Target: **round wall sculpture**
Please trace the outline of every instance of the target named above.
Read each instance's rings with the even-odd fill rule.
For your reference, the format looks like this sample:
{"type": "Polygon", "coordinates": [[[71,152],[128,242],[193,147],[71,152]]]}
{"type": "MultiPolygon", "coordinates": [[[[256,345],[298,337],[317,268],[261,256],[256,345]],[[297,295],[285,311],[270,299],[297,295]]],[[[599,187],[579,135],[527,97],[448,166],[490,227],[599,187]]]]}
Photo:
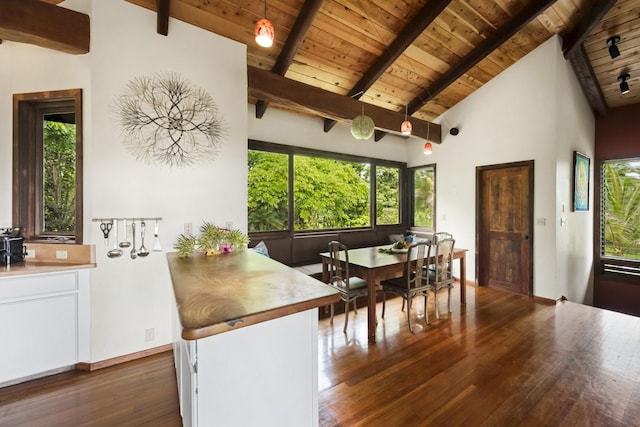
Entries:
{"type": "Polygon", "coordinates": [[[171,166],[183,167],[214,160],[227,133],[226,124],[213,99],[207,92],[175,73],[167,73],[133,78],[126,86],[116,101],[116,105],[125,145],[130,152],[139,160],[171,166]]]}

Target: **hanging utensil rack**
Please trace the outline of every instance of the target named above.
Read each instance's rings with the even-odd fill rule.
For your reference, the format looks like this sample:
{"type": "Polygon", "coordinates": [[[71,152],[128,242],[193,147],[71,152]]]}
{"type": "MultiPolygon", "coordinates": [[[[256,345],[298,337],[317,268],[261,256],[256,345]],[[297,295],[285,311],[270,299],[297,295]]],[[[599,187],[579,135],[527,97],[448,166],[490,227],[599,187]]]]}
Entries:
{"type": "Polygon", "coordinates": [[[101,217],[99,218],[94,218],[93,217],[92,222],[103,222],[120,221],[124,220],[131,221],[161,221],[163,217],[101,217]]]}

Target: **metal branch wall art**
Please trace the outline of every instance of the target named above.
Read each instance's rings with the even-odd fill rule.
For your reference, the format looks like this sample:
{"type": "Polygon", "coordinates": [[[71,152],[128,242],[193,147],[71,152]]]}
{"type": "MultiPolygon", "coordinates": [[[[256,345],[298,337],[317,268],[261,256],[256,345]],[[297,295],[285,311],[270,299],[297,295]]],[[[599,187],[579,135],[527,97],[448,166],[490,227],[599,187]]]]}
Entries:
{"type": "Polygon", "coordinates": [[[213,98],[203,89],[195,87],[188,81],[173,73],[136,77],[128,83],[116,103],[125,144],[129,150],[139,160],[181,167],[214,160],[227,133],[226,123],[218,110],[213,98]]]}

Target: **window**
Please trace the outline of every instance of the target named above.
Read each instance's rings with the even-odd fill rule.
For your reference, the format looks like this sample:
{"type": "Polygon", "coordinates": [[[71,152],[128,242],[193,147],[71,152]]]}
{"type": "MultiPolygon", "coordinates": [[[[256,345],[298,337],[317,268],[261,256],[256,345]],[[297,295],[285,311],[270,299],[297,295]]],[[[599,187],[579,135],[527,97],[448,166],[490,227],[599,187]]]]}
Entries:
{"type": "Polygon", "coordinates": [[[388,162],[305,149],[251,141],[249,153],[249,177],[248,212],[250,232],[269,232],[278,231],[307,232],[344,229],[371,228],[377,225],[401,225],[401,203],[400,194],[402,165],[388,162]],[[372,172],[376,177],[372,183],[372,172]]]}
{"type": "Polygon", "coordinates": [[[378,166],[376,169],[376,224],[381,225],[392,225],[401,223],[400,212],[400,168],[396,167],[378,166]]]}
{"type": "Polygon", "coordinates": [[[606,259],[603,264],[606,271],[640,276],[640,159],[626,159],[606,161],[602,163],[601,174],[601,258],[606,259]]]}
{"type": "Polygon", "coordinates": [[[435,164],[412,169],[410,176],[411,178],[412,200],[412,212],[413,216],[411,226],[419,228],[423,228],[431,230],[435,230],[435,164]]]}
{"type": "Polygon", "coordinates": [[[22,227],[24,237],[30,241],[43,239],[82,243],[82,120],[81,89],[14,95],[14,164],[13,225],[22,227]]]}

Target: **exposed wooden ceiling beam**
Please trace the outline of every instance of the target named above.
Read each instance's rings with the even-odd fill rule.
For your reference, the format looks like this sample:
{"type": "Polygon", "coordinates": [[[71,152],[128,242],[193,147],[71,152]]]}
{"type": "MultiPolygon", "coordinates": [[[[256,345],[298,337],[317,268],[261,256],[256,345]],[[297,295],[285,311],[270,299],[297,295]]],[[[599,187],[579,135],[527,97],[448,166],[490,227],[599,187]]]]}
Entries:
{"type": "Polygon", "coordinates": [[[573,30],[562,39],[563,43],[563,55],[568,59],[573,52],[577,50],[594,28],[604,17],[617,1],[615,0],[608,0],[604,1],[594,1],[583,18],[574,28],[573,30]]]}
{"type": "MultiPolygon", "coordinates": [[[[324,2],[324,0],[306,0],[288,36],[272,70],[275,73],[284,76],[292,62],[314,19],[324,2]]],[[[256,104],[256,118],[262,118],[267,108],[268,104],[265,100],[258,100],[256,104]]]]}
{"type": "Polygon", "coordinates": [[[509,21],[495,32],[480,43],[457,64],[450,68],[450,70],[435,81],[425,90],[409,103],[407,108],[409,114],[415,113],[443,90],[453,83],[464,74],[510,38],[523,28],[531,21],[553,4],[556,0],[536,0],[529,3],[509,21]]]}
{"type": "MultiPolygon", "coordinates": [[[[322,117],[329,117],[335,120],[349,120],[361,113],[362,103],[350,97],[336,94],[331,92],[286,78],[275,73],[249,66],[247,70],[248,76],[249,96],[270,101],[282,103],[304,108],[312,114],[322,117]]],[[[367,105],[365,113],[374,120],[376,128],[400,134],[397,130],[398,124],[404,120],[404,113],[392,111],[384,108],[372,105],[367,105]]],[[[440,125],[411,117],[414,135],[425,139],[428,131],[431,142],[438,143],[442,142],[440,125]]]]}
{"type": "Polygon", "coordinates": [[[573,67],[584,92],[593,110],[603,116],[607,115],[608,107],[594,71],[592,67],[586,51],[582,42],[577,49],[573,49],[568,59],[573,67]]]}
{"type": "Polygon", "coordinates": [[[168,31],[170,12],[170,0],[156,0],[157,6],[157,33],[166,36],[168,35],[168,31]]]}
{"type": "Polygon", "coordinates": [[[89,52],[90,40],[90,19],[88,15],[37,0],[1,0],[0,5],[0,39],[29,44],[73,54],[84,54],[89,52]]]}
{"type": "MultiPolygon", "coordinates": [[[[449,4],[452,0],[434,0],[429,2],[419,10],[417,14],[376,61],[372,67],[366,72],[348,93],[348,96],[359,99],[405,51],[424,31],[449,4]]],[[[335,121],[325,119],[324,124],[324,131],[327,132],[335,125],[335,121]]]]}

